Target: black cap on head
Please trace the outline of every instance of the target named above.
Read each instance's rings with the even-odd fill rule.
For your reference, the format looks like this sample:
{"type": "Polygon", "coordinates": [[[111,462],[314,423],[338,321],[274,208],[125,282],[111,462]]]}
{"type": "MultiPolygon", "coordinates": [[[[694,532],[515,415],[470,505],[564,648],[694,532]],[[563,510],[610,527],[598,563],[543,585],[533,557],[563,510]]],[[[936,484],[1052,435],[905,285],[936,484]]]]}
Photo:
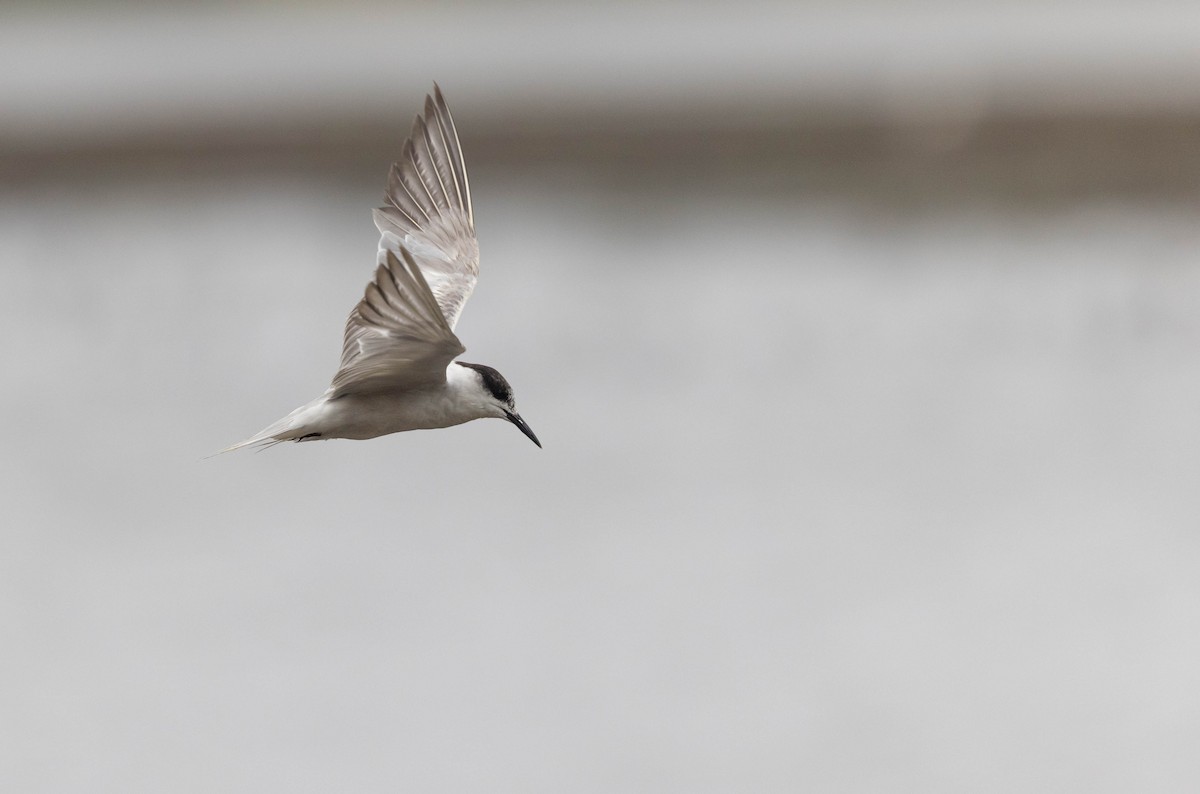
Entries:
{"type": "Polygon", "coordinates": [[[513,402],[513,393],[511,387],[503,376],[496,369],[483,365],[460,362],[455,363],[474,370],[480,373],[485,388],[499,401],[511,406],[513,402]]]}

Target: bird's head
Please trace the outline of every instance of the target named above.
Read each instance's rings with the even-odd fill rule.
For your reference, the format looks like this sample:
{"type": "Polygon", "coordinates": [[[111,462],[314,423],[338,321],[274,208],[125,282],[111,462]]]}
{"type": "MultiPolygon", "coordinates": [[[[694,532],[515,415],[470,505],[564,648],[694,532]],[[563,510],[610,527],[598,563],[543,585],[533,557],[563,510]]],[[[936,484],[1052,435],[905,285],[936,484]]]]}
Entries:
{"type": "Polygon", "coordinates": [[[517,412],[511,387],[505,378],[496,369],[483,365],[461,362],[454,362],[469,370],[473,377],[469,379],[471,400],[475,408],[480,411],[481,416],[505,419],[513,424],[540,448],[542,446],[533,431],[517,412]]]}

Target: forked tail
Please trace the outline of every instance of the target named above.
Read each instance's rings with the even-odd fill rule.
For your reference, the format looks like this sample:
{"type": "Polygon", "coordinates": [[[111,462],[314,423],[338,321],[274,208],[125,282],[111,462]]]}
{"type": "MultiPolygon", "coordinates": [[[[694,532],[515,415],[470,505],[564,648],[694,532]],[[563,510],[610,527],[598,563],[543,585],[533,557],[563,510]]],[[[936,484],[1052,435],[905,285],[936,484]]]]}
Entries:
{"type": "Polygon", "coordinates": [[[244,441],[236,443],[209,456],[215,456],[247,447],[258,447],[259,451],[286,441],[298,441],[309,437],[318,438],[319,434],[306,427],[307,412],[322,402],[323,398],[298,408],[244,441]]]}

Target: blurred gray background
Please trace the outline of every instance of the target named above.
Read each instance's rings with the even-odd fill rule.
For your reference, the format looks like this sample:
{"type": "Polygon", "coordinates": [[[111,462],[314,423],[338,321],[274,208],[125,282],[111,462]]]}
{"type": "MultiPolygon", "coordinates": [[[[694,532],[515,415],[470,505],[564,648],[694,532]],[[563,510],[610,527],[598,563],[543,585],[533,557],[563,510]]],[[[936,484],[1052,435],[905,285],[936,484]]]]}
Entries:
{"type": "Polygon", "coordinates": [[[1200,371],[1200,7],[1193,3],[748,2],[734,3],[166,4],[7,3],[0,13],[0,340],[6,375],[0,455],[0,789],[21,792],[836,792],[1195,791],[1200,787],[1200,371]],[[544,451],[503,422],[205,458],[322,392],[337,365],[343,321],[371,274],[385,173],[434,79],[455,111],[471,175],[484,271],[459,328],[468,355],[507,374],[544,451]]]}

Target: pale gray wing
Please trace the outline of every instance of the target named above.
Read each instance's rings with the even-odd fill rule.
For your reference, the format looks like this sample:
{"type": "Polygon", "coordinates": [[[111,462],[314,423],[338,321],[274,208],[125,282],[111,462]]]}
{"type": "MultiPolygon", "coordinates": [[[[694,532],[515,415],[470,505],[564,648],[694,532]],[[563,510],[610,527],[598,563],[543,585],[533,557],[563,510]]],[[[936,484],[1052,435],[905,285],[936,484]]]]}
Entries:
{"type": "Polygon", "coordinates": [[[379,248],[396,252],[397,243],[411,252],[422,272],[450,328],[454,329],[465,303],[473,290],[478,276],[479,256],[467,175],[455,126],[439,87],[435,83],[433,96],[427,96],[423,114],[417,116],[412,132],[403,146],[400,160],[391,166],[385,198],[388,204],[374,211],[374,220],[382,235],[379,248]]]}
{"type": "Polygon", "coordinates": [[[346,324],[341,365],[332,382],[331,397],[387,391],[392,392],[444,383],[446,369],[452,359],[466,350],[451,329],[413,256],[401,246],[398,256],[390,250],[381,250],[374,280],[367,286],[364,297],[350,314],[346,324]]]}

